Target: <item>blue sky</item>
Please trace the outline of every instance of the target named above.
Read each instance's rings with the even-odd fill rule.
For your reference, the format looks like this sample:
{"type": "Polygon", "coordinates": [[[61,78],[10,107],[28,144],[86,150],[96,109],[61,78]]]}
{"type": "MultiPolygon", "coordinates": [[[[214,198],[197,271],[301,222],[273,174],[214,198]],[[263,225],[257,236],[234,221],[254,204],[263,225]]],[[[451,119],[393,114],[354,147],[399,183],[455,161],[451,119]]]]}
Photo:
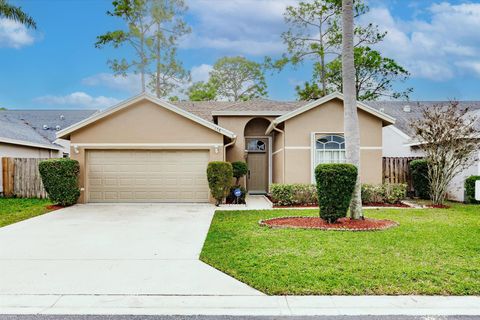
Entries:
{"type": "MultiPolygon", "coordinates": [[[[35,18],[39,29],[33,32],[6,20],[0,20],[0,105],[9,108],[104,108],[138,92],[138,81],[133,75],[125,79],[113,77],[106,63],[109,58],[122,56],[122,50],[93,48],[96,35],[121,27],[121,22],[104,14],[111,6],[111,0],[20,0],[11,2],[20,6],[35,18]]],[[[385,41],[377,47],[383,54],[397,60],[413,74],[407,84],[399,84],[397,88],[414,87],[413,100],[443,100],[447,99],[480,100],[480,7],[479,1],[382,0],[368,0],[371,10],[360,22],[373,22],[388,32],[385,41]]],[[[179,55],[186,68],[191,71],[193,80],[205,80],[215,59],[227,55],[242,55],[257,61],[262,61],[264,56],[279,56],[284,50],[280,35],[285,29],[282,15],[287,4],[294,4],[296,0],[187,0],[189,9],[186,19],[194,32],[181,41],[179,55]]],[[[294,85],[310,79],[310,67],[308,63],[296,69],[289,68],[278,74],[268,75],[268,91],[270,99],[287,100],[295,99],[294,85]]]]}

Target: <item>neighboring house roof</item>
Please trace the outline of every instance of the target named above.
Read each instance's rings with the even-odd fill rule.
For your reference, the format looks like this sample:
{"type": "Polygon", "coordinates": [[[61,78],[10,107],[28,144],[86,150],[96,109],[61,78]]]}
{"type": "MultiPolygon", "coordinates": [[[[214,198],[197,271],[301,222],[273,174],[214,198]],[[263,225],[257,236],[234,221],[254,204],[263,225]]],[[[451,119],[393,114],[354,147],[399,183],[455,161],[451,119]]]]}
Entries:
{"type": "Polygon", "coordinates": [[[186,108],[181,108],[163,100],[161,100],[147,93],[143,93],[104,110],[95,114],[90,117],[71,126],[57,132],[57,137],[59,138],[68,137],[73,132],[96,121],[123,109],[140,101],[145,99],[164,108],[180,115],[208,128],[224,135],[232,139],[236,137],[234,133],[215,124],[200,116],[190,112],[186,111],[186,108]]]}
{"type": "Polygon", "coordinates": [[[6,143],[22,145],[50,149],[60,149],[60,147],[52,143],[45,138],[40,135],[31,127],[20,120],[14,118],[12,119],[0,113],[0,141],[6,143]]]}
{"type": "MultiPolygon", "coordinates": [[[[281,116],[273,120],[267,130],[267,134],[271,132],[275,126],[285,121],[310,110],[323,104],[334,99],[344,100],[343,94],[336,92],[306,104],[303,106],[281,116]]],[[[358,101],[357,104],[358,108],[379,118],[386,124],[394,124],[396,119],[392,117],[379,110],[372,107],[364,103],[358,101]]]]}
{"type": "MultiPolygon", "coordinates": [[[[423,107],[438,105],[445,105],[449,103],[449,101],[368,101],[367,104],[378,110],[380,110],[396,119],[395,126],[406,134],[411,136],[412,132],[410,126],[413,120],[420,119],[422,116],[422,111],[423,107]]],[[[480,101],[459,101],[459,108],[470,108],[472,111],[476,110],[480,110],[480,101]]]]}
{"type": "Polygon", "coordinates": [[[11,143],[51,149],[61,149],[61,146],[55,144],[56,137],[55,134],[57,130],[56,126],[64,127],[69,126],[91,115],[97,111],[94,110],[5,110],[0,112],[0,141],[11,143]],[[44,129],[44,125],[49,128],[44,129]]]}

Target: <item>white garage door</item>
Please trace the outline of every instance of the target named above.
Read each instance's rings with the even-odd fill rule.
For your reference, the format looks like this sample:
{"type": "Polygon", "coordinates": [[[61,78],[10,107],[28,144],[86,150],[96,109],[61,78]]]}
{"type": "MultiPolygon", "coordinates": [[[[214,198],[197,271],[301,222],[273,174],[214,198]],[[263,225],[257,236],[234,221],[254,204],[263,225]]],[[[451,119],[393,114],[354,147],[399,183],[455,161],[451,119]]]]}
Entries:
{"type": "Polygon", "coordinates": [[[103,150],[95,151],[87,151],[87,202],[208,202],[209,192],[206,176],[206,169],[209,158],[209,151],[193,151],[189,150],[179,151],[151,150],[103,150]]]}

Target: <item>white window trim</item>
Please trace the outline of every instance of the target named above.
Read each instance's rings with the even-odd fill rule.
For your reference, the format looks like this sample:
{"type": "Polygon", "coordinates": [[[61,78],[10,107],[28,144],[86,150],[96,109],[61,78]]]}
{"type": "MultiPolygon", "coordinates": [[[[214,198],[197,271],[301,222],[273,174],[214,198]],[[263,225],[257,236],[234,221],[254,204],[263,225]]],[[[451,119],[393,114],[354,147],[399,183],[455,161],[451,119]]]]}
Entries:
{"type": "Polygon", "coordinates": [[[315,166],[316,138],[315,138],[317,134],[326,135],[343,135],[344,137],[344,132],[311,132],[310,134],[311,146],[310,145],[311,153],[311,157],[310,161],[311,165],[311,169],[310,173],[311,179],[311,183],[314,184],[316,183],[315,178],[315,166]]]}

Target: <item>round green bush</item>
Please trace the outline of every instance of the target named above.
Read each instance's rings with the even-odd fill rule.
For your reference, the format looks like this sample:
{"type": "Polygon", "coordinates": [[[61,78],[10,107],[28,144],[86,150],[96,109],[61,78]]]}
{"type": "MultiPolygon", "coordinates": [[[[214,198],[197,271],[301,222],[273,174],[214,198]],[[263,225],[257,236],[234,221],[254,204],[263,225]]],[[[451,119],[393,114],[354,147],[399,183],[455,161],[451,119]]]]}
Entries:
{"type": "Polygon", "coordinates": [[[315,176],[317,185],[318,201],[320,209],[320,217],[329,223],[333,223],[341,218],[346,217],[357,179],[358,171],[354,165],[348,164],[319,164],[315,170],[315,176]]]}
{"type": "Polygon", "coordinates": [[[80,169],[78,161],[67,158],[58,158],[54,159],[50,159],[39,162],[39,170],[44,187],[49,197],[53,202],[62,206],[69,206],[76,203],[80,195],[80,191],[78,185],[78,178],[80,169]]]}
{"type": "Polygon", "coordinates": [[[475,185],[476,181],[480,180],[480,176],[471,176],[465,180],[465,184],[464,184],[466,196],[466,202],[472,204],[480,204],[480,201],[476,200],[475,197],[475,185]]]}
{"type": "Polygon", "coordinates": [[[207,178],[209,186],[212,196],[216,201],[216,206],[218,206],[223,200],[230,188],[233,177],[233,171],[232,164],[228,162],[220,161],[213,161],[208,164],[207,169],[207,178]]]}
{"type": "Polygon", "coordinates": [[[415,192],[416,196],[422,199],[430,199],[430,190],[428,176],[428,164],[427,160],[422,159],[418,160],[414,160],[410,162],[410,166],[412,178],[412,182],[415,192]]]}
{"type": "Polygon", "coordinates": [[[248,173],[248,166],[246,162],[242,161],[235,161],[237,162],[232,162],[233,173],[233,177],[237,178],[236,179],[236,185],[239,185],[239,180],[248,173]]]}

